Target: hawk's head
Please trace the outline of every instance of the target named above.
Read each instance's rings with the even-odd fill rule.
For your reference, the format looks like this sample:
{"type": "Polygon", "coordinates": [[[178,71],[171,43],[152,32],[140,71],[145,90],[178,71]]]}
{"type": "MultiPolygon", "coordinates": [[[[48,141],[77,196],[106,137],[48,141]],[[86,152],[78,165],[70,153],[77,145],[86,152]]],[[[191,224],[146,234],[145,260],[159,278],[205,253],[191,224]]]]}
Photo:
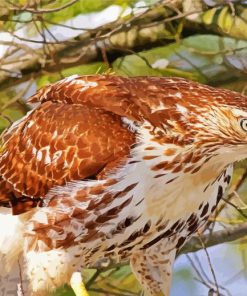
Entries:
{"type": "MultiPolygon", "coordinates": [[[[151,141],[163,145],[164,155],[173,154],[174,161],[180,164],[185,161],[191,163],[199,161],[203,158],[206,161],[215,159],[217,163],[220,162],[226,165],[247,157],[247,97],[232,91],[213,88],[189,81],[179,79],[175,85],[174,79],[170,86],[168,81],[166,85],[166,89],[162,90],[162,96],[157,100],[152,102],[151,109],[151,114],[149,120],[156,129],[147,126],[151,135],[151,141]]],[[[186,166],[184,162],[182,167],[186,166]]]]}

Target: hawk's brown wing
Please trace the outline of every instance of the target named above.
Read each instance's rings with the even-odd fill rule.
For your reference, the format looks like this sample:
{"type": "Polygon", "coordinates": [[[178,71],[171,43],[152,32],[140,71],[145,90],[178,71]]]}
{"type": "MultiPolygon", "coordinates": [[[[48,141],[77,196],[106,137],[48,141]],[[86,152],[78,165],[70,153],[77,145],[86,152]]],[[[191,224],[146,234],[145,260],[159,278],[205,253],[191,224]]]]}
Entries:
{"type": "Polygon", "coordinates": [[[4,151],[0,155],[0,177],[2,175],[0,197],[0,205],[6,205],[9,199],[14,206],[18,208],[15,212],[19,212],[26,211],[26,207],[31,208],[33,201],[36,206],[38,199],[42,199],[51,188],[56,185],[62,185],[72,180],[81,180],[87,178],[100,178],[103,174],[107,174],[108,168],[114,167],[121,163],[129,154],[130,146],[135,140],[135,135],[124,126],[120,116],[105,111],[101,109],[85,105],[71,104],[64,102],[53,102],[49,101],[43,103],[23,120],[8,136],[4,147],[4,151]],[[17,203],[24,199],[25,206],[17,203]]]}
{"type": "Polygon", "coordinates": [[[166,92],[162,91],[163,80],[155,78],[146,78],[142,77],[130,79],[122,77],[94,75],[92,76],[70,77],[51,85],[41,88],[35,95],[30,98],[30,103],[40,103],[40,106],[25,118],[18,125],[14,125],[5,137],[6,141],[4,153],[0,154],[0,205],[6,205],[10,202],[16,213],[22,212],[37,204],[54,185],[62,185],[69,181],[90,178],[99,178],[109,170],[117,166],[129,153],[131,144],[135,142],[135,137],[121,122],[121,116],[138,121],[146,119],[155,125],[161,119],[150,111],[153,105],[159,105],[166,92]]]}
{"type": "Polygon", "coordinates": [[[131,144],[135,142],[135,137],[123,124],[121,120],[122,116],[132,120],[139,121],[148,120],[154,127],[163,125],[167,119],[177,118],[177,111],[170,108],[160,111],[160,106],[174,104],[174,96],[179,89],[185,97],[189,95],[188,83],[182,79],[170,79],[155,77],[137,77],[132,79],[114,76],[92,75],[94,76],[75,76],[67,78],[52,85],[42,88],[30,99],[30,103],[40,103],[39,107],[11,129],[5,137],[6,141],[4,153],[0,154],[0,205],[6,205],[11,199],[11,204],[17,208],[16,212],[21,212],[29,207],[37,204],[54,185],[61,185],[72,180],[79,180],[92,177],[97,179],[104,174],[111,168],[116,167],[129,153],[131,144]],[[20,205],[20,200],[24,201],[25,205],[20,205]]]}
{"type": "Polygon", "coordinates": [[[57,102],[61,102],[69,104],[75,104],[86,105],[89,107],[96,107],[122,116],[126,116],[132,119],[141,119],[142,117],[140,107],[137,102],[141,102],[141,106],[145,105],[141,100],[140,88],[141,86],[139,81],[139,83],[127,78],[115,76],[93,75],[91,76],[73,76],[60,81],[56,83],[42,88],[33,96],[29,100],[30,103],[36,103],[50,101],[57,102]],[[135,96],[135,89],[138,93],[135,96]]]}

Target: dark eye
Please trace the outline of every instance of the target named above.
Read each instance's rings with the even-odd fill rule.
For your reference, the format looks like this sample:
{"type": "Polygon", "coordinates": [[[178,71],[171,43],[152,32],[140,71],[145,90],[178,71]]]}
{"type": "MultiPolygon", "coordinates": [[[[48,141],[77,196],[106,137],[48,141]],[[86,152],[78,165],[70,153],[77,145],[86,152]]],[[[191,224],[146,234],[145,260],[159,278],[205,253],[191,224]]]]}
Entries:
{"type": "Polygon", "coordinates": [[[247,118],[244,118],[240,120],[240,125],[243,130],[247,132],[247,118]]]}

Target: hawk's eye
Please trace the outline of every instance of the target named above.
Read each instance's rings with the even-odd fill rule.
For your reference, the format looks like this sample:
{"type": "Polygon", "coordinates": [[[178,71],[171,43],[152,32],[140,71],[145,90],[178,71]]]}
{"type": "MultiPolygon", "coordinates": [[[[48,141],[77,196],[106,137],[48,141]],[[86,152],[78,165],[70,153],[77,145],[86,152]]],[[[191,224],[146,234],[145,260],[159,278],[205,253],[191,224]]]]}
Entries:
{"type": "Polygon", "coordinates": [[[243,130],[247,132],[247,118],[244,118],[240,120],[240,125],[243,130]]]}

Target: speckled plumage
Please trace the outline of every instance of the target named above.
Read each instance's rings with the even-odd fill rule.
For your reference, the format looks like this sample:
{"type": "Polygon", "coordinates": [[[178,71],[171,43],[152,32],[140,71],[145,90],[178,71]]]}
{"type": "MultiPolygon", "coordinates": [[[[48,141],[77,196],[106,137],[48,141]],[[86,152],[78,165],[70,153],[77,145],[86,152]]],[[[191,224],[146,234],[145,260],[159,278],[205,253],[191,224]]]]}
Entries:
{"type": "Polygon", "coordinates": [[[19,246],[9,243],[9,249],[3,244],[3,240],[10,237],[10,233],[4,233],[0,239],[0,260],[6,262],[7,269],[21,255],[26,263],[25,273],[29,279],[32,295],[47,295],[47,291],[69,282],[72,273],[83,267],[95,265],[102,257],[110,257],[117,261],[129,259],[134,272],[147,293],[154,295],[162,292],[167,296],[169,292],[173,263],[177,250],[204,224],[215,209],[230,181],[232,172],[232,163],[247,156],[247,132],[240,127],[240,120],[247,117],[247,98],[237,93],[213,88],[179,78],[142,77],[130,78],[97,75],[93,76],[73,76],[41,89],[29,101],[39,105],[23,119],[6,132],[4,149],[0,156],[0,206],[9,208],[15,216],[5,212],[0,215],[0,222],[13,219],[14,238],[20,240],[19,246]]]}

